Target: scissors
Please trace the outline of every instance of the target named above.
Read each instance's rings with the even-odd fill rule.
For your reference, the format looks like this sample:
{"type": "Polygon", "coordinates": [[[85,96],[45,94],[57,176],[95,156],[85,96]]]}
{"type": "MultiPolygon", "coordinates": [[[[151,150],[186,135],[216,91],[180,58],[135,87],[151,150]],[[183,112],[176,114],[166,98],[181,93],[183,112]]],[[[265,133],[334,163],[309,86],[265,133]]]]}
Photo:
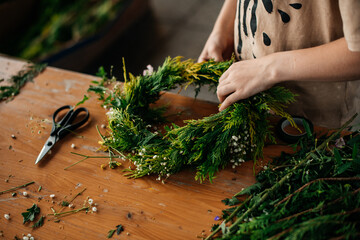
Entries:
{"type": "Polygon", "coordinates": [[[59,108],[54,112],[52,117],[53,121],[52,129],[49,137],[43,147],[34,164],[36,164],[43,159],[43,158],[55,144],[57,142],[70,132],[85,124],[89,118],[89,113],[87,109],[83,107],[75,109],[70,105],[66,105],[59,108]],[[63,118],[56,122],[56,118],[59,113],[65,109],[69,109],[63,118]],[[81,112],[85,112],[85,115],[80,121],[73,123],[78,116],[81,112]]]}

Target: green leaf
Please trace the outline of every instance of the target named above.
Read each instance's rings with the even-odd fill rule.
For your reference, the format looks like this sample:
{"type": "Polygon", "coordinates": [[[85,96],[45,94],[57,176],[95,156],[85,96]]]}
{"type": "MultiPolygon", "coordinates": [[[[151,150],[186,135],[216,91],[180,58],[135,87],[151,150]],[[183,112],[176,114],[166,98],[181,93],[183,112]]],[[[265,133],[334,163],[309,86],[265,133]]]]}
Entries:
{"type": "Polygon", "coordinates": [[[355,142],[353,146],[352,158],[355,159],[357,158],[358,153],[359,143],[357,142],[355,142]]]}
{"type": "Polygon", "coordinates": [[[27,212],[23,212],[22,214],[23,218],[23,224],[24,224],[29,221],[33,221],[36,216],[40,213],[40,208],[35,204],[33,204],[33,206],[31,208],[27,209],[27,212]]]}
{"type": "Polygon", "coordinates": [[[116,227],[116,229],[117,227],[116,232],[118,236],[123,230],[124,232],[124,229],[122,225],[120,224],[121,225],[117,225],[116,227]]]}
{"type": "Polygon", "coordinates": [[[352,166],[352,162],[347,162],[349,163],[346,163],[340,166],[337,170],[336,175],[340,175],[341,174],[347,170],[352,166]]]}
{"type": "Polygon", "coordinates": [[[334,151],[334,156],[336,161],[338,165],[341,165],[342,163],[342,158],[337,148],[335,148],[334,151]]]}
{"type": "Polygon", "coordinates": [[[107,237],[108,238],[112,238],[112,237],[114,234],[116,230],[109,230],[107,237]]]}
{"type": "Polygon", "coordinates": [[[97,71],[96,76],[103,78],[105,78],[107,74],[103,66],[101,66],[100,68],[99,66],[98,73],[97,71]]]}
{"type": "Polygon", "coordinates": [[[75,107],[76,107],[81,104],[82,104],[90,98],[86,95],[84,95],[83,99],[76,104],[75,107]]]}
{"type": "Polygon", "coordinates": [[[233,206],[238,204],[241,202],[235,197],[230,198],[232,199],[227,198],[221,201],[226,205],[231,206],[233,206]]]}
{"type": "Polygon", "coordinates": [[[44,218],[46,217],[42,216],[41,216],[39,220],[31,227],[33,228],[37,228],[43,226],[44,222],[44,218]]]}
{"type": "Polygon", "coordinates": [[[303,119],[302,122],[302,123],[304,127],[308,137],[311,137],[312,136],[312,132],[309,125],[307,121],[303,119]]]}

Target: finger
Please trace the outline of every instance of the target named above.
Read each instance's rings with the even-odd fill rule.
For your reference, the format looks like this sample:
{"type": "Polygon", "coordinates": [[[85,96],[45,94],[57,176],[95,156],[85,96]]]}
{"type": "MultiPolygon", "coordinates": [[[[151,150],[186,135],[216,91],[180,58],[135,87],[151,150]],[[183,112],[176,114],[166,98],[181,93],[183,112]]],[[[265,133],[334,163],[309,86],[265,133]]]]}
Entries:
{"type": "Polygon", "coordinates": [[[202,53],[199,57],[197,62],[200,63],[210,60],[209,59],[208,57],[207,54],[202,53]]]}
{"type": "Polygon", "coordinates": [[[219,111],[222,111],[231,105],[239,100],[238,98],[237,100],[236,92],[234,92],[234,93],[228,96],[222,103],[219,109],[219,111]]]}
{"type": "Polygon", "coordinates": [[[213,54],[214,57],[213,58],[215,62],[220,62],[225,60],[223,58],[222,55],[217,54],[213,54]]]}
{"type": "Polygon", "coordinates": [[[226,98],[228,96],[236,91],[235,87],[231,84],[226,84],[228,85],[223,85],[219,87],[218,86],[217,92],[217,96],[220,102],[223,102],[226,98]]]}
{"type": "Polygon", "coordinates": [[[225,82],[225,81],[228,77],[230,73],[229,69],[231,68],[228,69],[223,73],[219,79],[219,84],[223,82],[225,82]]]}

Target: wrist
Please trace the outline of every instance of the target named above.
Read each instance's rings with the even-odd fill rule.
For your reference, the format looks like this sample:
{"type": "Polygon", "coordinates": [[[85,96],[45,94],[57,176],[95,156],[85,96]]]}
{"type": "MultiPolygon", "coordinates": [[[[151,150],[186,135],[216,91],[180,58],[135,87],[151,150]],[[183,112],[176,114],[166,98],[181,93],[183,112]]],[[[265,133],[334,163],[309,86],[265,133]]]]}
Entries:
{"type": "Polygon", "coordinates": [[[280,83],[294,79],[292,78],[294,77],[290,75],[293,71],[294,67],[294,61],[291,57],[290,55],[285,52],[278,52],[266,56],[265,58],[267,59],[268,65],[267,72],[268,78],[270,85],[274,85],[280,83]]]}

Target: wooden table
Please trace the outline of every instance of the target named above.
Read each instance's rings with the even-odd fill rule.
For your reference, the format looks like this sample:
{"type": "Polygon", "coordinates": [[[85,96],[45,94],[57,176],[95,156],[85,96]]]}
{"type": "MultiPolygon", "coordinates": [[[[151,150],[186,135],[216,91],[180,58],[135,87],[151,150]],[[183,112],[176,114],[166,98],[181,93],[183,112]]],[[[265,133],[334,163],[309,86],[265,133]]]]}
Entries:
{"type": "MultiPolygon", "coordinates": [[[[108,159],[89,159],[67,170],[63,169],[82,158],[69,153],[74,152],[94,156],[100,156],[105,154],[96,151],[100,146],[98,142],[100,138],[96,130],[96,125],[107,124],[106,113],[95,96],[82,105],[90,110],[90,123],[76,132],[84,137],[81,138],[69,133],[53,150],[51,155],[40,165],[34,164],[36,158],[49,135],[51,128],[51,119],[53,111],[63,105],[73,105],[81,100],[92,80],[96,80],[96,77],[49,67],[32,82],[27,83],[13,101],[0,103],[0,191],[34,181],[35,183],[24,188],[0,195],[0,229],[3,235],[0,239],[12,239],[30,233],[37,239],[106,239],[108,231],[120,224],[126,229],[119,235],[114,235],[111,239],[194,239],[208,235],[212,224],[218,223],[213,218],[221,215],[221,210],[225,208],[221,200],[236,193],[255,182],[252,169],[253,163],[248,161],[236,169],[228,168],[218,173],[214,183],[199,183],[194,180],[195,171],[189,169],[170,177],[164,184],[156,180],[156,176],[150,176],[139,179],[127,179],[121,171],[129,165],[125,161],[119,169],[103,169],[99,166],[107,163],[108,159]],[[82,212],[61,218],[59,222],[50,221],[52,216],[47,216],[43,227],[31,229],[32,223],[23,224],[22,214],[35,203],[41,208],[41,215],[52,213],[51,208],[60,209],[59,203],[69,199],[85,188],[85,192],[74,200],[75,208],[79,208],[87,197],[93,198],[98,210],[95,214],[82,212]],[[6,221],[4,214],[10,213],[11,219],[6,221]],[[21,196],[24,191],[28,192],[28,197],[21,196]],[[55,194],[55,199],[50,198],[50,194],[55,194]],[[71,144],[75,144],[76,148],[72,149],[71,144]],[[14,191],[17,196],[11,196],[14,191]],[[42,191],[38,191],[40,185],[42,191]]],[[[179,124],[183,119],[198,118],[217,112],[217,105],[168,93],[161,98],[161,102],[170,104],[169,114],[183,112],[180,116],[173,115],[171,120],[179,124]]],[[[22,62],[0,56],[0,76],[15,74],[22,66],[22,62]]],[[[285,147],[277,145],[266,146],[264,153],[265,160],[280,153],[285,147]]],[[[105,135],[106,129],[99,128],[105,135]]]]}

